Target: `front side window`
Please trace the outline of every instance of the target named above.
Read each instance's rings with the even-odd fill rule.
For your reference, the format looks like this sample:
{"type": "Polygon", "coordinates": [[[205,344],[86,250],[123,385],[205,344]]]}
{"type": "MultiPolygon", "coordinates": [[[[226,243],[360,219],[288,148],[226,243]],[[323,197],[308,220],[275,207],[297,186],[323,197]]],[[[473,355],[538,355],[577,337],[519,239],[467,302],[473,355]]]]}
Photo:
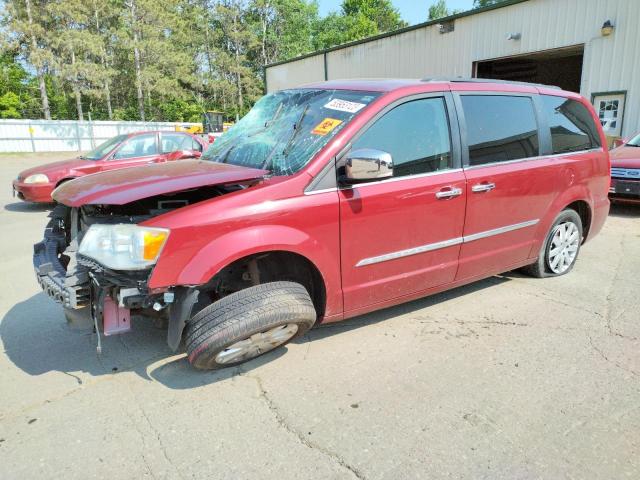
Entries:
{"type": "Polygon", "coordinates": [[[410,101],[394,108],[378,120],[359,137],[354,143],[352,149],[368,148],[380,150],[392,155],[394,177],[404,176],[425,173],[452,168],[452,160],[449,127],[446,108],[443,97],[437,97],[410,101]]]}
{"type": "Polygon", "coordinates": [[[126,139],[127,135],[118,135],[106,141],[91,151],[87,153],[80,157],[81,159],[88,160],[99,160],[112,151],[118,145],[126,139]]]}
{"type": "Polygon", "coordinates": [[[539,145],[537,125],[532,98],[521,96],[478,95],[462,95],[461,99],[466,123],[467,139],[469,150],[469,164],[473,166],[539,156],[539,145]]]}
{"type": "Polygon", "coordinates": [[[600,140],[595,122],[592,116],[584,105],[577,101],[561,97],[546,95],[541,95],[542,101],[550,128],[553,152],[555,154],[587,150],[600,147],[600,140]]]}
{"type": "Polygon", "coordinates": [[[201,145],[194,139],[191,136],[179,133],[162,133],[161,148],[162,153],[170,153],[178,151],[201,151],[201,145]]]}
{"type": "Polygon", "coordinates": [[[312,89],[295,89],[275,92],[267,95],[257,102],[250,112],[212,144],[203,155],[202,159],[212,161],[268,170],[275,175],[290,175],[300,170],[339,132],[360,112],[381,94],[376,92],[312,89]]]}
{"type": "Polygon", "coordinates": [[[122,159],[149,156],[154,155],[158,153],[158,149],[156,139],[156,134],[145,134],[133,137],[124,143],[121,147],[115,154],[113,158],[116,159],[122,159]]]}

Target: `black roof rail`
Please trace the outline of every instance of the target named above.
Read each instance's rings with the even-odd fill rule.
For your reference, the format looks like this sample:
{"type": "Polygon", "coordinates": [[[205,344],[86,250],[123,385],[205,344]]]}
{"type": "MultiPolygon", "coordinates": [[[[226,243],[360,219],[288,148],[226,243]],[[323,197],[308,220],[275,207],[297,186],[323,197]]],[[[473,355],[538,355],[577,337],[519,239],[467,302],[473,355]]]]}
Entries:
{"type": "Polygon", "coordinates": [[[467,83],[489,83],[513,85],[518,85],[540,87],[561,90],[561,88],[557,86],[526,82],[505,80],[482,78],[460,77],[425,77],[420,80],[424,82],[444,82],[467,83]]]}

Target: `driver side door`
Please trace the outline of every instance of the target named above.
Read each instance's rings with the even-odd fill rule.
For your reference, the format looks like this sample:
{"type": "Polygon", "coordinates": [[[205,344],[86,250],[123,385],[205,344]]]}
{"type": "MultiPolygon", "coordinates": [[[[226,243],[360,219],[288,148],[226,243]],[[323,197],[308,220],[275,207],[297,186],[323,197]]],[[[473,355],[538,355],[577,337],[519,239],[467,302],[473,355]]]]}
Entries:
{"type": "Polygon", "coordinates": [[[451,282],[455,279],[462,237],[466,201],[465,178],[461,168],[459,138],[451,96],[448,92],[408,98],[389,106],[356,136],[352,143],[351,151],[366,148],[388,152],[392,157],[394,174],[392,178],[339,188],[341,232],[341,262],[345,315],[352,315],[372,310],[394,300],[451,282]]]}
{"type": "Polygon", "coordinates": [[[110,155],[108,159],[101,162],[101,171],[111,170],[133,166],[139,166],[157,163],[163,161],[162,155],[160,155],[158,145],[158,137],[157,133],[147,133],[134,136],[122,143],[114,153],[110,155]]]}

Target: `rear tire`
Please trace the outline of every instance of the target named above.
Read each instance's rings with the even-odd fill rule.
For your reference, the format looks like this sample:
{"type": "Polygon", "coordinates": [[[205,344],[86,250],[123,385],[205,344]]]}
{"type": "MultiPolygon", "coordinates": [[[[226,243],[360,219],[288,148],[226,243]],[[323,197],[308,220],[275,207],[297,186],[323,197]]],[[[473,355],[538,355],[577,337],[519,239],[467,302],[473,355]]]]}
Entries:
{"type": "Polygon", "coordinates": [[[302,285],[291,282],[273,282],[251,287],[232,294],[217,301],[197,313],[187,322],[185,343],[189,361],[197,369],[217,369],[240,364],[284,345],[305,333],[316,321],[316,312],[308,292],[302,285]]]}
{"type": "Polygon", "coordinates": [[[569,273],[575,265],[583,238],[583,228],[581,218],[575,210],[565,209],[558,215],[549,231],[541,249],[537,262],[524,268],[524,272],[536,278],[543,278],[559,276],[569,273]]]}

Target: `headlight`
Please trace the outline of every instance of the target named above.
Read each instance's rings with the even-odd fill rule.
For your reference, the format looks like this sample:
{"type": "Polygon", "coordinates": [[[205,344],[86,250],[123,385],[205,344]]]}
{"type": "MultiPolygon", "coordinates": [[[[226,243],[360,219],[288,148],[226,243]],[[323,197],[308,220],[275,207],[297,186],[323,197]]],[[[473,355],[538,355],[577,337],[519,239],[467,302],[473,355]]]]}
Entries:
{"type": "Polygon", "coordinates": [[[27,177],[24,181],[24,183],[28,184],[41,183],[49,183],[49,181],[48,177],[44,174],[35,174],[27,177]]]}
{"type": "Polygon", "coordinates": [[[143,269],[156,263],[158,257],[169,235],[169,229],[151,228],[128,224],[118,224],[114,225],[94,224],[87,231],[82,240],[78,252],[97,261],[106,267],[116,270],[134,270],[143,269]]]}

